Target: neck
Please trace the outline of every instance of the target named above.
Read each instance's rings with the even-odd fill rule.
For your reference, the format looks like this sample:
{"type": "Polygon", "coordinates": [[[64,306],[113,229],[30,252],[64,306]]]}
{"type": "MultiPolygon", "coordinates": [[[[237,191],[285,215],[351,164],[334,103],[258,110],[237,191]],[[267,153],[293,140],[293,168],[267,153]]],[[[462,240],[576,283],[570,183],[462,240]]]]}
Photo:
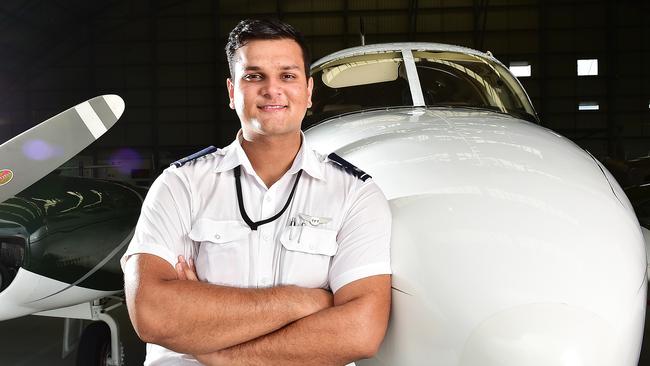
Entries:
{"type": "Polygon", "coordinates": [[[292,165],[301,145],[301,136],[298,131],[297,133],[283,137],[277,137],[269,138],[262,136],[256,136],[253,138],[242,135],[241,145],[248,158],[257,174],[269,188],[282,177],[289,169],[292,165]]]}

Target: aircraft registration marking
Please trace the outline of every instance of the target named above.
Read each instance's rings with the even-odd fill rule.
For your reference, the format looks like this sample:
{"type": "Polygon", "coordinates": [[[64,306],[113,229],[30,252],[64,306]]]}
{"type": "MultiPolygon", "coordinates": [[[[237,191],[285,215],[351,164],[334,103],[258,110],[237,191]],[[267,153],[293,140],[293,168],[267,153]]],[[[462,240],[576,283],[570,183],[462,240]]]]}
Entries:
{"type": "Polygon", "coordinates": [[[9,169],[2,169],[4,170],[0,170],[0,186],[2,186],[10,182],[13,178],[13,171],[9,169]]]}

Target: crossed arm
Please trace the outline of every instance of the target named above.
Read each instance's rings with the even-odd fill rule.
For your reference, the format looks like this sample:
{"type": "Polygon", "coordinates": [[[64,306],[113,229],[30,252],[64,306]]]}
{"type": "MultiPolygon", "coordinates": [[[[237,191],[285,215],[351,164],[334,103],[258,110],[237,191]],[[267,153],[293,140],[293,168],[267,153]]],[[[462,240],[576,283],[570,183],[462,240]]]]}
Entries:
{"type": "Polygon", "coordinates": [[[343,287],[333,296],[324,290],[286,286],[262,289],[247,289],[213,285],[195,281],[187,281],[191,275],[183,276],[183,271],[175,271],[167,261],[152,255],[138,254],[128,260],[125,269],[125,287],[130,316],[136,330],[144,341],[159,344],[176,352],[193,354],[203,363],[210,365],[240,365],[279,364],[322,365],[345,364],[354,360],[370,357],[376,352],[385,334],[390,306],[390,275],[374,276],[355,281],[343,287]]]}

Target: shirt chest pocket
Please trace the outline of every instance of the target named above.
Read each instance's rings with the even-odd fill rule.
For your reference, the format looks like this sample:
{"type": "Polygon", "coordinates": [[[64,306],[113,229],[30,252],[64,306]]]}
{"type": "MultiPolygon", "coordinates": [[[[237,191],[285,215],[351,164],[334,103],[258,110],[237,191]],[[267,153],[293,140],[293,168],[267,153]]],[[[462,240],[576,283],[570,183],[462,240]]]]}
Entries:
{"type": "Polygon", "coordinates": [[[225,221],[220,221],[202,218],[195,221],[189,234],[190,239],[199,243],[199,249],[195,260],[198,279],[210,283],[230,286],[247,287],[250,261],[249,235],[251,231],[243,222],[233,220],[225,221]]]}
{"type": "Polygon", "coordinates": [[[313,288],[327,288],[330,262],[332,258],[338,251],[338,245],[336,241],[337,231],[307,226],[300,226],[286,227],[279,238],[282,245],[281,278],[282,284],[313,288]]]}

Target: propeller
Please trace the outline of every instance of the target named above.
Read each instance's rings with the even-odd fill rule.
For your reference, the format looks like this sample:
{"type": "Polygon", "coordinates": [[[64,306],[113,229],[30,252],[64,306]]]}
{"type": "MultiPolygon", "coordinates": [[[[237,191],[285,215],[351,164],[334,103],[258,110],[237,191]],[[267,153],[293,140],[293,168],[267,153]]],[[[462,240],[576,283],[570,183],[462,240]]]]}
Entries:
{"type": "Polygon", "coordinates": [[[73,157],[95,141],[113,126],[124,112],[125,104],[122,98],[117,95],[102,95],[88,100],[54,116],[0,145],[0,203],[20,192],[42,178],[73,157]]]}

